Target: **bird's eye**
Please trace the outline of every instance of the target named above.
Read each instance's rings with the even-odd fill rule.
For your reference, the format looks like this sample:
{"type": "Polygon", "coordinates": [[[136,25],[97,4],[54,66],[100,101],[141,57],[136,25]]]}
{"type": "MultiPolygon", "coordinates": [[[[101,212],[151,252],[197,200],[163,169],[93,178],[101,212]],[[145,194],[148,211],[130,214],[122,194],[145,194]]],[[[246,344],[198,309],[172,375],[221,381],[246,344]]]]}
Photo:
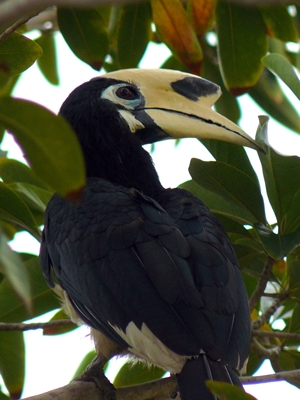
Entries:
{"type": "Polygon", "coordinates": [[[136,88],[132,86],[121,86],[123,87],[119,87],[115,92],[118,97],[127,100],[134,100],[139,98],[139,94],[136,88]]]}

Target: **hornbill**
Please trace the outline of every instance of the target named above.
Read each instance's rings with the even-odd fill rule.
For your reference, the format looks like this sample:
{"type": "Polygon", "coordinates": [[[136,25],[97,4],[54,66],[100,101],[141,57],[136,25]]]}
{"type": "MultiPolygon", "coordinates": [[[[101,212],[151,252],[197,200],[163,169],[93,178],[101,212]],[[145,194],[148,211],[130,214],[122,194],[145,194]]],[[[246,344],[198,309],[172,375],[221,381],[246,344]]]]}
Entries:
{"type": "Polygon", "coordinates": [[[209,379],[241,385],[236,370],[241,370],[248,356],[250,339],[250,323],[246,291],[235,253],[222,225],[203,203],[189,192],[181,189],[165,189],[161,184],[149,154],[141,145],[171,138],[193,137],[219,139],[259,149],[256,143],[235,124],[210,108],[221,94],[218,86],[199,77],[178,71],[133,69],[113,72],[93,79],[76,88],[63,103],[60,113],[71,125],[76,133],[82,148],[86,166],[87,182],[81,203],[73,203],[55,193],[47,207],[40,256],[41,267],[48,284],[63,293],[68,311],[74,320],[83,322],[92,328],[96,348],[101,358],[105,357],[116,348],[124,349],[138,358],[176,374],[182,400],[215,399],[204,383],[209,379]]]}

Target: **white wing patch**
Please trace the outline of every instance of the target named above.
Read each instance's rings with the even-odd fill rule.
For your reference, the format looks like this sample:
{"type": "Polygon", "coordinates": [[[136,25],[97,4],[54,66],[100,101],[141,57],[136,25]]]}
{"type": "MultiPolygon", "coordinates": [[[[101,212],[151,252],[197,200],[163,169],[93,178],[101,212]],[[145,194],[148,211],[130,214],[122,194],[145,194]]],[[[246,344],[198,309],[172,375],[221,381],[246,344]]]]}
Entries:
{"type": "Polygon", "coordinates": [[[157,365],[169,371],[176,373],[180,373],[186,361],[190,357],[176,354],[161,342],[151,331],[144,322],[142,325],[142,330],[138,329],[134,322],[130,322],[127,327],[125,332],[116,326],[111,325],[121,338],[125,340],[130,346],[129,351],[138,357],[145,360],[151,364],[157,365]]]}

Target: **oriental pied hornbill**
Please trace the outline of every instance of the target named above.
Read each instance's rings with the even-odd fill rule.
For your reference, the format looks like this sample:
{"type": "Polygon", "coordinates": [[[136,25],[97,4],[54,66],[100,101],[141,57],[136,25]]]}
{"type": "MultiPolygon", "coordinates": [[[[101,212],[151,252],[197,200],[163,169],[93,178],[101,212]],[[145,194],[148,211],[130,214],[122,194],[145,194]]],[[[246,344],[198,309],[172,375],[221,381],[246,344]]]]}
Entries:
{"type": "Polygon", "coordinates": [[[177,374],[180,394],[183,400],[214,399],[205,386],[205,380],[212,379],[241,385],[236,371],[242,368],[248,356],[250,337],[250,326],[246,291],[234,251],[222,225],[201,201],[185,190],[163,188],[148,154],[141,145],[169,138],[197,137],[218,139],[258,148],[254,141],[237,126],[210,108],[221,93],[217,85],[193,75],[167,70],[123,70],[101,76],[83,84],[74,90],[62,105],[60,112],[75,130],[84,154],[88,179],[81,203],[75,204],[57,195],[52,196],[47,208],[40,258],[43,272],[49,285],[54,286],[52,273],[60,291],[64,293],[69,312],[74,320],[80,320],[91,327],[98,353],[106,357],[118,348],[125,349],[139,358],[177,374]]]}

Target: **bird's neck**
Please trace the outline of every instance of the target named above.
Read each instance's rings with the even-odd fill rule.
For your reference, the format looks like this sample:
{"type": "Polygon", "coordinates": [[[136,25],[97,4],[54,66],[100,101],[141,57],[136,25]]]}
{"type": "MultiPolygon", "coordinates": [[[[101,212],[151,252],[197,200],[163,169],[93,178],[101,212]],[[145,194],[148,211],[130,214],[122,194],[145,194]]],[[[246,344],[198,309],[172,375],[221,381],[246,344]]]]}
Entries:
{"type": "Polygon", "coordinates": [[[124,140],[120,137],[112,143],[101,143],[101,151],[97,152],[95,148],[91,158],[91,152],[87,153],[90,155],[86,158],[87,176],[91,177],[95,176],[103,178],[115,184],[129,188],[134,188],[151,197],[155,197],[155,193],[160,192],[163,188],[153,164],[152,159],[148,152],[142,148],[138,138],[132,136],[130,141],[127,136],[124,140]]]}

